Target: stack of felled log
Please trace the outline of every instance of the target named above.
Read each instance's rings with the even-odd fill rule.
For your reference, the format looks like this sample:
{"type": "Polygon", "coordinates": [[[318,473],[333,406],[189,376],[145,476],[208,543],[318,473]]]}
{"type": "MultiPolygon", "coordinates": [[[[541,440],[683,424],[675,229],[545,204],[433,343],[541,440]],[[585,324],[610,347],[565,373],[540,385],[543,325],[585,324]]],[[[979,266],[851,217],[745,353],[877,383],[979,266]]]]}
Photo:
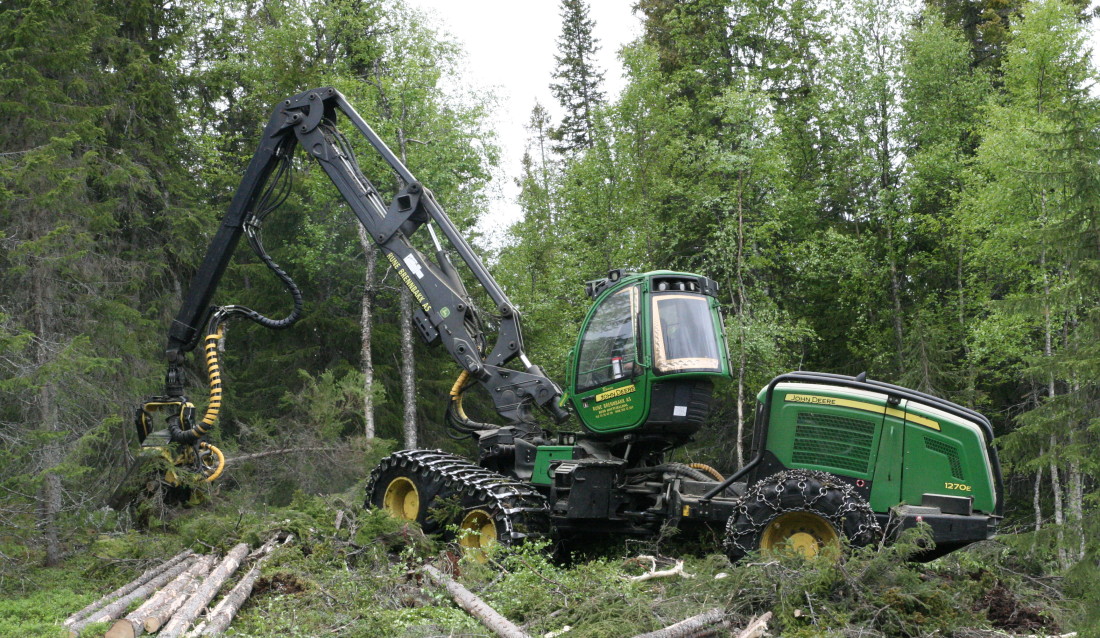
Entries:
{"type": "Polygon", "coordinates": [[[277,535],[251,554],[247,543],[238,544],[219,560],[214,555],[202,555],[186,550],[167,561],[148,570],[136,579],[101,598],[65,620],[64,625],[72,636],[78,636],[88,625],[114,621],[104,638],[135,638],[144,634],[155,634],[160,638],[214,635],[224,632],[251,592],[263,562],[278,542],[289,543],[289,536],[277,535]],[[207,609],[209,605],[242,564],[252,562],[252,567],[222,599],[215,608],[207,609]],[[139,601],[145,601],[129,613],[125,612],[139,601]]]}

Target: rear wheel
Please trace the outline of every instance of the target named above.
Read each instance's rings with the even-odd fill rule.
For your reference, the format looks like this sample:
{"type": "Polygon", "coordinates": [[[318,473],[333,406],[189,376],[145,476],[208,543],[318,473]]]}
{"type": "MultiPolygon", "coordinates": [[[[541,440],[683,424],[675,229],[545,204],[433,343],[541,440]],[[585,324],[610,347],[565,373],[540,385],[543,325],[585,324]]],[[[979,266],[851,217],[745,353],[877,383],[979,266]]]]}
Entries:
{"type": "Polygon", "coordinates": [[[753,551],[776,553],[788,551],[812,558],[821,555],[837,555],[842,548],[842,537],[855,547],[874,542],[880,532],[873,511],[851,485],[826,472],[798,469],[781,472],[761,480],[749,487],[738,503],[726,526],[725,550],[731,561],[736,561],[753,551]]]}

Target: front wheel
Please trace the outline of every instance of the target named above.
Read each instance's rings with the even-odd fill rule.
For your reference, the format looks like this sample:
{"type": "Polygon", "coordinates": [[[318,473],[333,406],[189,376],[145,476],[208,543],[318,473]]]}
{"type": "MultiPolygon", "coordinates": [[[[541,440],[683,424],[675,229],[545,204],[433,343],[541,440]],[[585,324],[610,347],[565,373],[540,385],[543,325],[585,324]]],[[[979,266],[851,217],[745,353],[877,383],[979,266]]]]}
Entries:
{"type": "Polygon", "coordinates": [[[367,506],[386,510],[398,518],[418,523],[427,534],[439,534],[448,541],[456,538],[464,553],[484,562],[488,549],[494,545],[514,545],[529,539],[545,537],[550,533],[549,507],[544,496],[532,486],[481,467],[462,458],[435,450],[405,450],[389,455],[373,470],[367,484],[367,506]]]}
{"type": "Polygon", "coordinates": [[[840,553],[842,537],[855,547],[872,543],[880,534],[879,526],[870,507],[851,485],[828,473],[814,470],[795,469],[777,473],[750,486],[738,503],[726,526],[725,549],[730,560],[735,562],[754,550],[769,553],[790,551],[809,558],[828,553],[840,553]]]}

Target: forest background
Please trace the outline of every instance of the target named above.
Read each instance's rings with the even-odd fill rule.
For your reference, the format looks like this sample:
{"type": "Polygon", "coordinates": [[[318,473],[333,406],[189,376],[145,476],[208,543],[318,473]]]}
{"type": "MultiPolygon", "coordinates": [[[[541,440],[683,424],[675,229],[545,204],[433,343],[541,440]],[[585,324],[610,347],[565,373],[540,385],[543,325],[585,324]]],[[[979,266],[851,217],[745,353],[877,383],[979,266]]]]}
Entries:
{"type": "MultiPolygon", "coordinates": [[[[1055,571],[1096,555],[1100,404],[1100,108],[1087,43],[1090,13],[1084,1],[931,0],[916,9],[895,0],[638,0],[644,34],[620,51],[628,81],[620,96],[608,100],[590,56],[596,43],[583,0],[563,0],[558,70],[550,82],[564,117],[535,108],[520,183],[523,215],[500,246],[479,246],[494,273],[523,312],[529,357],[560,381],[588,303],[581,284],[614,268],[689,270],[720,281],[734,379],[718,388],[718,406],[689,456],[729,471],[744,462],[755,391],[776,374],[795,369],[867,375],[948,398],[990,416],[1003,454],[1009,503],[1004,531],[1037,531],[1032,549],[1055,571]]],[[[160,3],[15,1],[0,16],[0,373],[0,572],[33,560],[55,565],[80,548],[136,449],[130,414],[141,398],[161,392],[163,337],[251,156],[273,103],[304,89],[331,84],[341,90],[467,232],[478,222],[498,160],[488,120],[493,96],[474,90],[444,90],[463,53],[400,0],[291,0],[160,3]]],[[[307,313],[295,328],[276,333],[241,324],[231,330],[223,360],[226,396],[216,440],[231,456],[299,446],[330,451],[274,456],[235,471],[224,490],[249,485],[266,504],[286,505],[295,493],[340,490],[363,476],[361,451],[374,438],[468,453],[467,444],[448,440],[438,422],[457,368],[441,353],[414,341],[397,279],[374,256],[324,175],[298,157],[294,189],[265,225],[267,249],[304,289],[307,313]]],[[[276,314],[290,305],[284,289],[258,259],[241,250],[216,297],[276,314]]],[[[396,186],[375,158],[363,157],[364,171],[384,192],[396,186]]],[[[194,365],[188,377],[197,402],[206,398],[202,370],[194,365]]]]}

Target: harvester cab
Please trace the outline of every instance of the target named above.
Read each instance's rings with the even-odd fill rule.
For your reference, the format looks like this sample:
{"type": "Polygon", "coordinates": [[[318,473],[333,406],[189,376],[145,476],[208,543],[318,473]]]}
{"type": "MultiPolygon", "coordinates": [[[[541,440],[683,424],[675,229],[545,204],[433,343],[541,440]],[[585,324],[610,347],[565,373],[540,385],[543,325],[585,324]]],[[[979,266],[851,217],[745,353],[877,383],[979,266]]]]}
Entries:
{"type": "Polygon", "coordinates": [[[646,435],[663,447],[684,442],[702,426],[709,411],[714,377],[729,377],[729,368],[722,323],[718,311],[717,284],[704,276],[664,271],[638,274],[614,270],[604,279],[586,283],[586,291],[595,301],[583,323],[570,367],[569,399],[588,436],[608,439],[632,432],[637,440],[646,435]]]}

